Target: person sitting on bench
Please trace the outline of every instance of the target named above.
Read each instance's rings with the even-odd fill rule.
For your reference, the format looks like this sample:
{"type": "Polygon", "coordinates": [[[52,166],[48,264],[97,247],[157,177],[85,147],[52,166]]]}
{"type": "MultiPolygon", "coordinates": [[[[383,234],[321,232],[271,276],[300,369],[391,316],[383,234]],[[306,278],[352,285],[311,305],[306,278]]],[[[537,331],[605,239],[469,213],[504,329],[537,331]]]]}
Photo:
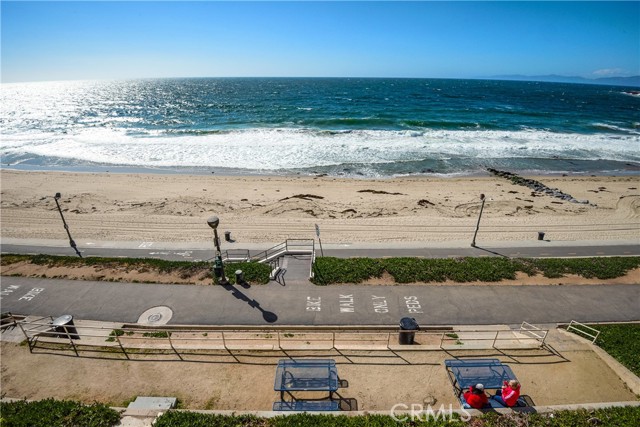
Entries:
{"type": "Polygon", "coordinates": [[[517,406],[520,395],[520,385],[518,381],[512,379],[512,380],[504,382],[502,389],[497,391],[496,395],[491,397],[496,401],[504,406],[508,407],[512,407],[517,406]]]}
{"type": "Polygon", "coordinates": [[[484,385],[479,383],[474,386],[471,386],[468,391],[464,393],[464,398],[467,404],[470,408],[479,409],[483,408],[486,405],[488,405],[488,398],[484,392],[484,385]]]}

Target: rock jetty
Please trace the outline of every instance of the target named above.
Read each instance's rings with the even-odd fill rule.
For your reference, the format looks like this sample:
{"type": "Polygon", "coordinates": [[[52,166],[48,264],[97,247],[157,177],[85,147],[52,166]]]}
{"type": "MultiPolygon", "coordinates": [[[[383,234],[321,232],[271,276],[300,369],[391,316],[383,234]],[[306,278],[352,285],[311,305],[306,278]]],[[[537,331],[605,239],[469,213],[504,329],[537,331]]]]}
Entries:
{"type": "Polygon", "coordinates": [[[498,170],[493,168],[487,168],[488,173],[510,180],[513,184],[525,186],[533,190],[537,193],[543,194],[563,200],[568,202],[588,205],[593,206],[597,206],[594,204],[590,204],[589,200],[579,200],[566,193],[563,192],[556,188],[550,188],[538,181],[533,179],[524,178],[516,174],[511,172],[498,170]]]}

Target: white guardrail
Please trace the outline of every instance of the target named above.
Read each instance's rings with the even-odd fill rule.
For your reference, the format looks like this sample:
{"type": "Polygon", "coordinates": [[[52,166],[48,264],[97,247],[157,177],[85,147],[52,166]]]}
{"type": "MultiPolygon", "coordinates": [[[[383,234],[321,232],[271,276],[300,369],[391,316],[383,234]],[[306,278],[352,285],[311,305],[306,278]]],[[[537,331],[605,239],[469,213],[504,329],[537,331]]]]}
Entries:
{"type": "Polygon", "coordinates": [[[573,330],[592,339],[592,343],[595,343],[600,333],[600,331],[579,322],[572,320],[567,327],[567,331],[573,330]]]}

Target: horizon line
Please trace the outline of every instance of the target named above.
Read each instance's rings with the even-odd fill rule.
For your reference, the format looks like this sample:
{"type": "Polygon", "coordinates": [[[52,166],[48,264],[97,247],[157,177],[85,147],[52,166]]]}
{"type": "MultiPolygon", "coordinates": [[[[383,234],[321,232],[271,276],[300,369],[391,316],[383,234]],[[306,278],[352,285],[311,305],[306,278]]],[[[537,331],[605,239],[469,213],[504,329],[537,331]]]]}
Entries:
{"type": "Polygon", "coordinates": [[[174,76],[152,77],[131,77],[109,78],[77,78],[46,80],[16,80],[8,81],[0,80],[0,84],[28,83],[67,82],[113,81],[146,80],[215,79],[373,79],[380,80],[384,79],[407,80],[499,80],[510,81],[514,80],[531,81],[538,81],[543,78],[573,79],[587,81],[603,81],[618,79],[640,79],[640,75],[596,77],[587,77],[572,75],[549,74],[539,75],[511,74],[506,74],[502,75],[479,76],[467,77],[409,77],[405,76],[401,77],[397,76],[174,76]],[[525,80],[529,78],[533,80],[525,80]]]}

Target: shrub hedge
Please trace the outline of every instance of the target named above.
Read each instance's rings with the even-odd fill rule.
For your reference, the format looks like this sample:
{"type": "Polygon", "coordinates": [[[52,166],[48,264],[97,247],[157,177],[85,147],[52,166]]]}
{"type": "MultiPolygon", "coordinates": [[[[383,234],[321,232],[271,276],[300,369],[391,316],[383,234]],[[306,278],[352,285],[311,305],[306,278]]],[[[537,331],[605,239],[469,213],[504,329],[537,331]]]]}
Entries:
{"type": "Polygon", "coordinates": [[[539,271],[543,273],[545,277],[553,278],[562,277],[567,274],[572,274],[579,275],[586,278],[611,279],[625,275],[627,271],[640,267],[640,257],[595,257],[593,258],[551,259],[536,259],[535,263],[539,271]]]}
{"type": "Polygon", "coordinates": [[[343,259],[331,257],[321,257],[316,259],[314,267],[315,277],[315,283],[320,284],[343,283],[360,283],[370,278],[380,278],[384,270],[381,260],[369,258],[351,258],[343,259]]]}
{"type": "Polygon", "coordinates": [[[248,282],[259,284],[266,284],[269,282],[270,278],[271,269],[269,265],[255,262],[246,262],[242,263],[226,263],[224,266],[225,274],[231,283],[235,284],[235,270],[243,270],[244,279],[248,282]]]}
{"type": "Polygon", "coordinates": [[[460,283],[474,281],[495,282],[507,279],[515,279],[518,271],[531,276],[542,273],[545,277],[554,278],[563,277],[568,274],[575,274],[587,278],[609,279],[625,275],[628,271],[640,267],[640,257],[618,257],[567,259],[513,259],[502,257],[441,259],[401,258],[372,259],[368,258],[351,258],[345,259],[329,257],[321,257],[316,260],[314,283],[321,285],[340,283],[360,283],[369,279],[380,278],[385,271],[392,276],[396,283],[429,282],[442,282],[449,280],[460,283]]]}
{"type": "Polygon", "coordinates": [[[5,427],[108,427],[116,425],[120,420],[120,414],[116,411],[103,404],[95,403],[91,405],[85,405],[78,402],[66,400],[61,401],[52,399],[30,402],[23,401],[7,402],[0,402],[0,426],[5,427]]]}

